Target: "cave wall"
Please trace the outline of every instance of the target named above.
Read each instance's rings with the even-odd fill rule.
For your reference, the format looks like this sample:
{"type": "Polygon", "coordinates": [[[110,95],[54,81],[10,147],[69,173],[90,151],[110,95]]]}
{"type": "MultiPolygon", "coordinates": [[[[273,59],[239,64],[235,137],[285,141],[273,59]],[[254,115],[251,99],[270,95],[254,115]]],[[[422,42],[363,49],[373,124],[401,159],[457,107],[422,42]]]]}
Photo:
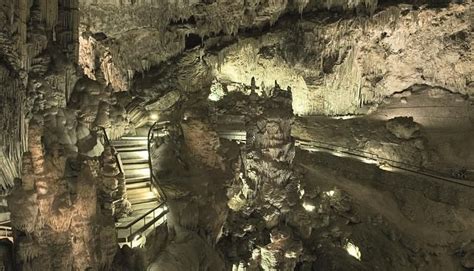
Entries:
{"type": "MultiPolygon", "coordinates": [[[[2,186],[5,189],[12,186],[14,177],[19,177],[21,168],[21,154],[26,150],[28,123],[35,106],[35,102],[40,100],[52,103],[62,98],[63,105],[75,82],[75,68],[70,65],[65,64],[64,56],[68,56],[73,60],[77,51],[77,3],[73,0],[50,0],[32,1],[22,0],[20,1],[0,1],[0,8],[0,66],[2,98],[0,102],[2,111],[0,139],[1,157],[0,162],[2,166],[0,175],[2,186]],[[47,52],[48,48],[57,48],[59,52],[52,55],[47,52]],[[49,99],[57,93],[61,93],[59,98],[49,99]],[[53,62],[57,70],[50,68],[53,62]]],[[[40,110],[44,110],[44,104],[39,106],[40,110]]]]}
{"type": "Polygon", "coordinates": [[[472,83],[474,72],[472,65],[472,34],[471,30],[472,10],[470,3],[438,9],[418,8],[411,5],[392,6],[377,12],[371,17],[351,17],[339,19],[329,17],[304,17],[300,20],[283,21],[268,33],[256,38],[245,38],[221,51],[219,63],[214,72],[217,78],[225,83],[239,82],[248,83],[255,76],[257,86],[270,88],[276,79],[282,87],[290,86],[295,88],[293,107],[297,115],[338,115],[364,113],[363,105],[380,103],[384,98],[418,84],[423,84],[444,88],[453,92],[472,96],[474,91],[472,83]]]}
{"type": "MultiPolygon", "coordinates": [[[[179,65],[181,69],[188,69],[197,62],[181,61],[195,55],[203,69],[211,71],[213,78],[233,89],[233,84],[248,84],[253,76],[260,91],[271,89],[276,79],[283,88],[290,86],[298,90],[294,94],[293,107],[297,115],[312,115],[316,114],[335,115],[365,113],[363,105],[380,103],[384,98],[419,83],[444,88],[456,93],[472,95],[472,34],[470,22],[472,18],[472,1],[433,7],[423,3],[382,5],[376,8],[372,1],[329,1],[318,4],[314,1],[240,2],[213,1],[209,3],[185,2],[168,2],[162,5],[151,2],[111,2],[91,3],[84,1],[80,3],[81,15],[81,48],[82,56],[79,62],[90,78],[103,78],[117,91],[134,90],[141,77],[158,67],[179,65]],[[299,18],[293,14],[299,10],[298,5],[308,6],[299,18]],[[334,12],[323,12],[327,8],[334,12]],[[309,13],[316,10],[320,13],[309,13]]],[[[182,75],[190,81],[199,77],[210,84],[207,72],[198,74],[191,72],[182,75]]],[[[153,85],[158,88],[162,82],[153,85]]],[[[155,76],[158,82],[162,77],[155,76]]]]}
{"type": "Polygon", "coordinates": [[[21,155],[25,147],[25,116],[23,110],[26,94],[26,74],[22,70],[25,65],[25,61],[26,25],[27,10],[26,1],[21,1],[13,3],[3,0],[0,4],[1,11],[0,24],[0,83],[2,95],[0,102],[1,113],[0,124],[0,181],[2,189],[5,190],[12,187],[13,183],[13,178],[19,176],[21,155]]]}

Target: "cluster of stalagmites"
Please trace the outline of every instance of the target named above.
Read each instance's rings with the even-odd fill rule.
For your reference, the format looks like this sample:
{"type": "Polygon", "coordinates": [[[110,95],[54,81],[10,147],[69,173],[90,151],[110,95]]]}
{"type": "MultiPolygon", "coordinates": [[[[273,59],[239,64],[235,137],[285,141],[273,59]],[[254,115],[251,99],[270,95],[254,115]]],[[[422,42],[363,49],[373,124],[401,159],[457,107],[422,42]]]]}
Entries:
{"type": "Polygon", "coordinates": [[[111,146],[107,146],[101,156],[101,162],[102,164],[100,174],[100,187],[99,192],[104,209],[108,209],[116,218],[129,215],[132,211],[131,204],[126,197],[126,190],[124,173],[120,169],[118,165],[117,154],[116,150],[111,146]]]}
{"type": "Polygon", "coordinates": [[[316,187],[308,186],[303,182],[304,178],[300,169],[294,168],[293,161],[295,154],[294,140],[291,136],[291,128],[293,121],[293,113],[291,107],[291,90],[286,91],[281,89],[277,85],[270,93],[260,97],[252,91],[249,96],[239,94],[226,96],[217,106],[217,112],[225,112],[237,115],[238,109],[225,106],[240,104],[244,110],[239,113],[245,115],[247,134],[246,145],[242,147],[239,161],[235,165],[235,178],[228,190],[230,212],[223,231],[223,237],[219,244],[226,252],[226,257],[234,263],[233,270],[294,270],[297,264],[311,266],[315,260],[318,248],[316,244],[320,242],[329,247],[342,247],[350,235],[337,227],[338,223],[360,223],[357,215],[353,213],[350,200],[341,190],[322,191],[316,187]],[[314,235],[313,231],[323,231],[322,237],[314,235]],[[307,240],[311,240],[315,243],[309,246],[307,240]]]}
{"type": "Polygon", "coordinates": [[[112,139],[118,138],[128,131],[130,128],[128,113],[125,107],[129,103],[128,95],[124,99],[119,96],[114,94],[112,90],[104,85],[102,81],[97,82],[86,78],[81,78],[76,84],[70,98],[68,107],[74,110],[77,115],[78,122],[83,124],[87,128],[101,127],[106,128],[108,136],[112,139]],[[114,129],[111,129],[113,123],[114,129]]]}
{"type": "MultiPolygon", "coordinates": [[[[236,182],[241,191],[232,191],[237,192],[229,202],[229,206],[236,212],[242,212],[245,218],[253,213],[261,217],[265,228],[275,230],[270,243],[259,249],[253,249],[252,256],[248,263],[238,263],[244,267],[248,266],[252,270],[258,270],[259,266],[266,270],[293,270],[301,250],[296,250],[293,256],[289,257],[285,254],[286,246],[299,246],[290,238],[291,233],[281,234],[278,229],[292,206],[296,205],[299,200],[297,189],[298,185],[298,180],[293,179],[292,168],[291,164],[294,157],[294,144],[290,135],[292,118],[291,103],[291,93],[286,93],[279,89],[275,89],[272,97],[264,100],[253,94],[249,97],[250,101],[248,112],[252,112],[248,116],[246,152],[242,155],[242,171],[236,182]],[[260,110],[255,109],[260,106],[260,110]]],[[[239,237],[243,237],[250,233],[256,231],[256,225],[248,224],[243,226],[244,231],[239,237]]]]}
{"type": "Polygon", "coordinates": [[[98,269],[110,266],[116,251],[115,233],[113,220],[110,214],[100,212],[97,206],[97,190],[99,165],[96,161],[88,159],[79,159],[73,156],[58,144],[54,145],[45,152],[41,140],[43,132],[41,126],[32,123],[30,127],[29,140],[29,151],[23,157],[23,165],[22,180],[18,179],[14,189],[8,199],[8,203],[11,213],[11,221],[14,231],[16,243],[18,247],[17,256],[17,262],[18,270],[85,270],[89,268],[98,269]]]}

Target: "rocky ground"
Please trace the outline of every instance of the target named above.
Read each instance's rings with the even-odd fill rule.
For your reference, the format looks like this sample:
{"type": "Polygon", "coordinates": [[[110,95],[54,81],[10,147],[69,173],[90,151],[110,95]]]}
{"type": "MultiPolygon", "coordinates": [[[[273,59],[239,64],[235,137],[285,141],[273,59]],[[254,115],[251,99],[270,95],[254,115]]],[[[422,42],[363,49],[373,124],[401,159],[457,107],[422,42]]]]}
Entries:
{"type": "Polygon", "coordinates": [[[386,171],[359,161],[318,153],[310,154],[295,147],[294,138],[324,142],[373,153],[388,159],[442,171],[448,176],[451,169],[473,169],[473,90],[472,40],[473,2],[436,0],[403,1],[283,0],[261,1],[208,0],[128,1],[62,0],[0,1],[0,191],[7,198],[15,240],[17,264],[21,270],[249,270],[464,270],[474,268],[472,189],[419,176],[386,171]],[[168,223],[150,236],[145,247],[117,249],[113,227],[114,215],[127,215],[127,201],[123,199],[117,213],[111,203],[125,195],[123,179],[110,146],[104,146],[99,126],[105,129],[111,139],[144,132],[156,120],[170,120],[171,132],[153,151],[154,170],[169,200],[168,223]],[[220,139],[216,130],[219,117],[242,126],[246,132],[246,144],[220,139]]]}

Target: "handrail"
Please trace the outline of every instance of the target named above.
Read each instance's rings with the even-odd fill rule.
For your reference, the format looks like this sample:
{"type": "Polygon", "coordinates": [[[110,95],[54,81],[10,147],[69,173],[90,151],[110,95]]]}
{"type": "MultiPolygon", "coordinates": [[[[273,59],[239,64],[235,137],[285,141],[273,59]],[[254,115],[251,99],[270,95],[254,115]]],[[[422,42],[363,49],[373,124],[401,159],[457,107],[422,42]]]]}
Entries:
{"type": "MultiPolygon", "coordinates": [[[[105,128],[100,126],[97,126],[98,129],[102,131],[103,137],[106,145],[113,147],[110,140],[108,136],[105,128]]],[[[117,152],[115,151],[113,154],[115,159],[120,173],[123,174],[124,174],[124,172],[122,166],[120,157],[119,157],[117,152]]]]}
{"type": "MultiPolygon", "coordinates": [[[[134,237],[149,228],[149,227],[168,213],[168,209],[166,203],[166,196],[159,185],[158,185],[153,173],[152,168],[151,158],[150,151],[151,146],[150,141],[150,133],[152,132],[150,129],[148,136],[148,149],[150,173],[150,177],[153,185],[156,182],[157,185],[154,185],[162,192],[163,202],[154,208],[150,209],[145,213],[137,217],[131,221],[125,224],[116,226],[116,230],[124,230],[129,229],[130,231],[127,237],[125,237],[125,242],[128,242],[130,237],[134,237]],[[144,226],[132,232],[133,226],[140,222],[140,221],[144,221],[144,226]],[[146,217],[153,213],[153,219],[146,224],[146,217]],[[163,210],[160,214],[156,215],[155,212],[162,207],[163,210]]],[[[104,127],[98,126],[96,127],[102,131],[103,137],[106,145],[113,147],[104,127]]],[[[113,153],[120,172],[120,173],[124,174],[123,168],[121,162],[118,152],[113,153]]],[[[161,123],[155,123],[152,128],[156,125],[161,123]]],[[[113,202],[117,202],[117,200],[113,202]]]]}
{"type": "MultiPolygon", "coordinates": [[[[474,188],[474,184],[472,185],[466,183],[461,179],[444,177],[443,173],[433,170],[425,168],[418,166],[411,165],[403,162],[381,157],[379,155],[362,150],[359,150],[347,147],[315,140],[305,140],[296,138],[295,143],[301,146],[307,146],[319,148],[342,153],[349,155],[360,157],[366,159],[370,159],[376,162],[384,162],[391,166],[391,167],[422,175],[450,183],[467,187],[474,188]]],[[[232,134],[231,130],[225,130],[223,135],[232,134]]],[[[236,130],[235,134],[236,133],[245,133],[245,131],[236,130]]]]}
{"type": "Polygon", "coordinates": [[[297,144],[301,145],[312,146],[318,148],[326,149],[332,151],[336,151],[342,153],[367,159],[371,159],[377,162],[381,161],[386,162],[391,167],[422,175],[436,179],[465,187],[474,188],[474,186],[463,182],[464,180],[454,178],[450,178],[442,176],[442,173],[417,166],[411,165],[406,163],[393,160],[381,157],[376,154],[364,151],[352,150],[363,154],[359,154],[352,152],[350,148],[340,146],[333,144],[316,141],[297,140],[297,144]],[[330,146],[339,148],[335,149],[330,146]],[[325,147],[321,145],[327,145],[325,147]],[[346,151],[340,150],[345,149],[346,151]],[[398,164],[398,166],[393,164],[398,164]],[[369,156],[362,155],[364,154],[369,156]],[[320,144],[319,146],[316,144],[320,144]]]}
{"type": "Polygon", "coordinates": [[[13,237],[13,231],[11,226],[0,226],[0,232],[3,234],[0,234],[0,239],[5,238],[9,238],[13,237]]]}
{"type": "MultiPolygon", "coordinates": [[[[124,225],[120,225],[115,228],[119,229],[126,229],[132,226],[147,216],[151,213],[162,207],[166,207],[165,202],[163,202],[156,207],[137,217],[133,220],[129,222],[124,225]]],[[[162,209],[165,211],[168,209],[166,208],[162,209]]]]}
{"type": "Polygon", "coordinates": [[[157,221],[162,218],[168,213],[168,209],[164,201],[163,203],[147,212],[146,214],[142,215],[126,225],[127,226],[117,226],[116,229],[119,229],[124,230],[129,229],[129,233],[126,237],[122,238],[119,238],[119,242],[120,241],[128,242],[130,238],[133,240],[133,238],[144,231],[145,231],[153,224],[157,221]],[[133,226],[142,220],[144,221],[144,225],[136,230],[132,232],[133,226]],[[146,222],[146,217],[153,212],[153,219],[147,223],[146,222]],[[163,206],[163,211],[159,214],[156,217],[155,212],[155,211],[163,206]]]}
{"type": "Polygon", "coordinates": [[[160,184],[154,173],[153,168],[152,158],[151,151],[151,142],[154,137],[154,133],[153,132],[156,126],[161,125],[169,124],[171,122],[169,121],[164,121],[158,122],[157,120],[150,128],[148,132],[147,139],[148,160],[150,171],[150,182],[156,186],[159,192],[160,196],[162,196],[163,200],[166,201],[167,199],[166,193],[162,189],[160,184]]]}

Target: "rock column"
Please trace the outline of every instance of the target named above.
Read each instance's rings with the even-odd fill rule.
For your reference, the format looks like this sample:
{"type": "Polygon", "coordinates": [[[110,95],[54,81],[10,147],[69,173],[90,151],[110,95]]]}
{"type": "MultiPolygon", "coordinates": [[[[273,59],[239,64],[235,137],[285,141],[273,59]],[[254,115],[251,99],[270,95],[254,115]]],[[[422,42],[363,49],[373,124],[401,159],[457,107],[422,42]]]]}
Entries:
{"type": "Polygon", "coordinates": [[[293,174],[292,163],[295,155],[294,142],[291,136],[291,126],[293,119],[293,114],[291,104],[291,93],[275,88],[271,97],[267,99],[261,99],[253,101],[251,106],[254,107],[247,123],[247,149],[245,159],[245,177],[253,198],[255,207],[262,215],[266,223],[267,227],[271,228],[279,224],[281,220],[281,216],[289,211],[291,206],[295,205],[299,199],[297,192],[297,181],[293,179],[293,174]]]}

